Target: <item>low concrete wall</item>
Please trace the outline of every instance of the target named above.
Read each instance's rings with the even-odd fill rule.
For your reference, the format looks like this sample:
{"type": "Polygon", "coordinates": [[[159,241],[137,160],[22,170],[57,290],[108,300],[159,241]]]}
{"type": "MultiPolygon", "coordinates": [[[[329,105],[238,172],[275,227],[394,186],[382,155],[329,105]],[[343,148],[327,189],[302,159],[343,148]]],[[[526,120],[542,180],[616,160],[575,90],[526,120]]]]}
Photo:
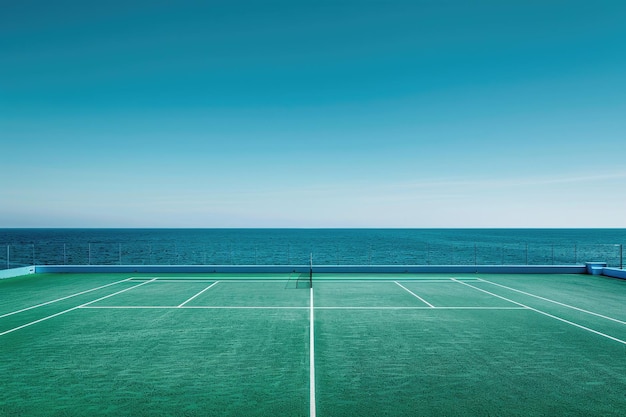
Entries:
{"type": "Polygon", "coordinates": [[[607,266],[607,262],[587,262],[585,263],[586,267],[586,273],[592,275],[602,275],[603,271],[603,269],[607,266]]]}
{"type": "Polygon", "coordinates": [[[602,272],[602,276],[603,275],[615,278],[626,279],[626,270],[622,269],[612,268],[603,268],[602,272]]]}
{"type": "Polygon", "coordinates": [[[496,274],[581,274],[586,273],[586,269],[584,265],[563,266],[538,266],[516,265],[498,266],[500,265],[448,265],[426,266],[394,266],[313,266],[314,273],[473,273],[496,274]]]}
{"type": "Polygon", "coordinates": [[[252,266],[220,265],[144,265],[140,266],[134,265],[51,265],[47,266],[36,266],[36,273],[284,273],[299,272],[297,273],[309,272],[309,266],[265,266],[256,265],[252,266]]]}
{"type": "MultiPolygon", "coordinates": [[[[508,266],[490,265],[449,265],[427,266],[375,265],[368,266],[350,265],[313,265],[313,273],[474,273],[497,274],[583,274],[587,273],[586,265],[544,266],[512,265],[508,266]]],[[[296,265],[288,266],[256,265],[242,265],[238,266],[228,265],[177,265],[173,266],[157,265],[142,266],[106,265],[53,265],[49,266],[36,266],[36,273],[112,273],[116,272],[125,273],[289,273],[293,272],[302,273],[309,273],[309,266],[296,265]]]]}
{"type": "Polygon", "coordinates": [[[0,270],[0,279],[4,279],[26,275],[33,274],[37,271],[35,266],[26,266],[28,267],[12,268],[13,269],[0,270]]]}

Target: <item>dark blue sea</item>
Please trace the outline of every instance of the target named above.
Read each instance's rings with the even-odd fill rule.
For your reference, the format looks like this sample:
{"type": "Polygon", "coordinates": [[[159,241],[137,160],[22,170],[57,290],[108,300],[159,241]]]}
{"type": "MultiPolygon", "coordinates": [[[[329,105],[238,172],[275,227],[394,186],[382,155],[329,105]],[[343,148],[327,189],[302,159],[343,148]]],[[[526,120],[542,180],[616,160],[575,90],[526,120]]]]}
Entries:
{"type": "Polygon", "coordinates": [[[558,265],[578,264],[588,261],[606,261],[611,266],[620,266],[620,251],[626,243],[626,229],[0,229],[0,269],[29,265],[88,265],[308,265],[311,256],[315,265],[558,265]]]}

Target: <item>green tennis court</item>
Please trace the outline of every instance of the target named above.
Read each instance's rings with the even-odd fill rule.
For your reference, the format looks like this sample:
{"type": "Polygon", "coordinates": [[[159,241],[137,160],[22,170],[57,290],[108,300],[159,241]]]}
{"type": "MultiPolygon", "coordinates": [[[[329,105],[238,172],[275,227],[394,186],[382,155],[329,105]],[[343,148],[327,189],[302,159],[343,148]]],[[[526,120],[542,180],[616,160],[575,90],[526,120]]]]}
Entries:
{"type": "Polygon", "coordinates": [[[469,416],[622,415],[626,404],[626,281],[590,275],[540,275],[332,274],[314,276],[312,289],[307,274],[242,275],[214,274],[39,274],[0,281],[0,416],[354,416],[469,416]]]}

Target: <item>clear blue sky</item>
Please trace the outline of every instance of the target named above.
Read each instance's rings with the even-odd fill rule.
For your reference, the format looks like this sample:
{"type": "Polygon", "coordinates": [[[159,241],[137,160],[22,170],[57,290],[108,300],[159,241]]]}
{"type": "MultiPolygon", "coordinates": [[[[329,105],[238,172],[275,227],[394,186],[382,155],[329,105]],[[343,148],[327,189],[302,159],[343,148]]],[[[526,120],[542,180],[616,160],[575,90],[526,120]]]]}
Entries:
{"type": "Polygon", "coordinates": [[[626,227],[626,1],[495,1],[157,1],[61,1],[0,0],[0,227],[626,227]]]}

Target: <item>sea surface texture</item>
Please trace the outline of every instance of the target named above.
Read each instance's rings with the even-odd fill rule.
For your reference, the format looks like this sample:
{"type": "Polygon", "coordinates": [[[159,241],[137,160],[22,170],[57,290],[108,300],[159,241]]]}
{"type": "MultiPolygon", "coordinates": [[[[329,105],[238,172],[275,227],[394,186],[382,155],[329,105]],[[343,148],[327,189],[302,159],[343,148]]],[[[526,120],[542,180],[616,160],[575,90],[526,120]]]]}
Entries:
{"type": "Polygon", "coordinates": [[[564,265],[579,264],[589,261],[602,261],[619,268],[623,262],[623,248],[626,244],[626,229],[0,229],[0,269],[32,265],[308,265],[312,258],[314,265],[564,265]]]}

